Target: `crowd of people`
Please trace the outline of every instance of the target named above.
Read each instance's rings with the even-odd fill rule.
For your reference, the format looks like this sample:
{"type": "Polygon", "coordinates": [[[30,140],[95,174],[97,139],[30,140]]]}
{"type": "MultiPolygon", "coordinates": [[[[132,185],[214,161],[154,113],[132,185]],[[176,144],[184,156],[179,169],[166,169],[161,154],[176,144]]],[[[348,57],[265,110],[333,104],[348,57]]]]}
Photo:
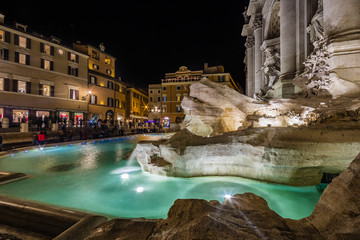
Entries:
{"type": "MultiPolygon", "coordinates": [[[[69,127],[66,121],[60,121],[58,124],[58,133],[57,131],[58,139],[53,141],[60,142],[66,142],[74,140],[87,140],[90,136],[92,139],[103,138],[118,136],[124,136],[134,134],[153,133],[162,131],[162,127],[159,123],[140,122],[136,123],[130,122],[115,121],[113,125],[110,121],[104,120],[99,120],[95,122],[90,121],[86,124],[81,123],[81,127],[69,127]]],[[[44,125],[43,123],[37,127],[38,131],[33,133],[33,140],[32,145],[36,145],[43,146],[47,141],[47,137],[48,135],[46,130],[48,125],[44,125]]]]}

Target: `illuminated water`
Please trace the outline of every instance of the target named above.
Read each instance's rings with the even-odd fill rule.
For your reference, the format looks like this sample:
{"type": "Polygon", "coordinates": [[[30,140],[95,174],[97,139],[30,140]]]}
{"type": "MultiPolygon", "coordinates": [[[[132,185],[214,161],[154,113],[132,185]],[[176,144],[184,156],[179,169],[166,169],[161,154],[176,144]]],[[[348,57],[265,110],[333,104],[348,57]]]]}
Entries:
{"type": "Polygon", "coordinates": [[[135,147],[136,141],[128,138],[115,139],[56,147],[47,147],[43,150],[33,150],[18,153],[0,159],[0,171],[22,172],[33,176],[28,179],[0,186],[0,194],[71,208],[113,217],[131,217],[166,218],[168,210],[175,200],[179,198],[200,198],[208,200],[216,200],[223,202],[225,194],[252,192],[266,199],[270,207],[283,217],[299,219],[310,215],[321,195],[316,189],[316,186],[304,187],[293,187],[274,184],[270,184],[234,177],[171,178],[152,175],[142,172],[136,161],[125,161],[126,155],[135,147]]]}

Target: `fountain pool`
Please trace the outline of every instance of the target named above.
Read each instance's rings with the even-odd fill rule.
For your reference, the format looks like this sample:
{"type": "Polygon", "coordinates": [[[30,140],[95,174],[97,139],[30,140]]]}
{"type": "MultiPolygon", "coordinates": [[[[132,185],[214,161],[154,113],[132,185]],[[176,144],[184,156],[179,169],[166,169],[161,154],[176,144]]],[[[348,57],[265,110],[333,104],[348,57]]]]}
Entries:
{"type": "Polygon", "coordinates": [[[129,160],[124,160],[136,145],[136,137],[123,137],[125,138],[110,139],[59,146],[46,147],[42,150],[37,149],[20,152],[0,158],[0,171],[19,172],[28,174],[31,178],[0,186],[0,194],[43,203],[75,209],[111,217],[135,218],[139,217],[152,218],[166,218],[168,210],[177,198],[198,198],[223,202],[224,198],[237,193],[252,192],[264,198],[268,203],[270,208],[283,217],[297,219],[309,216],[313,210],[321,195],[317,190],[316,186],[296,187],[260,182],[237,177],[214,177],[180,178],[157,176],[143,172],[135,159],[129,160]]]}

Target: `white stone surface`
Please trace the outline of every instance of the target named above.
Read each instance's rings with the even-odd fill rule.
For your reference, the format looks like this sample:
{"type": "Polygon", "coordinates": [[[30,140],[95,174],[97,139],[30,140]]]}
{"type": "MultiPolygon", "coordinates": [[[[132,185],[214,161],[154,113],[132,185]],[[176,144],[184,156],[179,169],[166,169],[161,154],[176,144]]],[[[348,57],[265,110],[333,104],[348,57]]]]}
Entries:
{"type": "Polygon", "coordinates": [[[347,141],[359,133],[351,131],[338,132],[334,131],[323,132],[310,130],[298,130],[294,131],[274,128],[260,129],[242,134],[237,133],[229,135],[225,138],[221,137],[217,140],[206,138],[197,139],[203,144],[187,145],[182,152],[181,147],[173,147],[169,142],[156,146],[149,144],[138,144],[133,154],[137,159],[143,170],[154,174],[183,177],[214,176],[237,176],[271,182],[295,185],[311,185],[319,183],[323,173],[339,173],[345,170],[348,165],[357,154],[360,148],[360,141],[347,141]],[[150,162],[151,155],[161,158],[170,164],[162,167],[150,162]]]}

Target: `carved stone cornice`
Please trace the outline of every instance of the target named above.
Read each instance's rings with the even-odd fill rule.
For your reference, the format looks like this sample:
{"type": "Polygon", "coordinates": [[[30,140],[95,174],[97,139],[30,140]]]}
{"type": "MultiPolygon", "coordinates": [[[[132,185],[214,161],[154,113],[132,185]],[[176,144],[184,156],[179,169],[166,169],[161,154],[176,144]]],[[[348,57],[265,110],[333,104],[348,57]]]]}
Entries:
{"type": "Polygon", "coordinates": [[[255,41],[253,36],[248,36],[246,40],[245,46],[246,48],[250,48],[254,46],[255,41]]]}

